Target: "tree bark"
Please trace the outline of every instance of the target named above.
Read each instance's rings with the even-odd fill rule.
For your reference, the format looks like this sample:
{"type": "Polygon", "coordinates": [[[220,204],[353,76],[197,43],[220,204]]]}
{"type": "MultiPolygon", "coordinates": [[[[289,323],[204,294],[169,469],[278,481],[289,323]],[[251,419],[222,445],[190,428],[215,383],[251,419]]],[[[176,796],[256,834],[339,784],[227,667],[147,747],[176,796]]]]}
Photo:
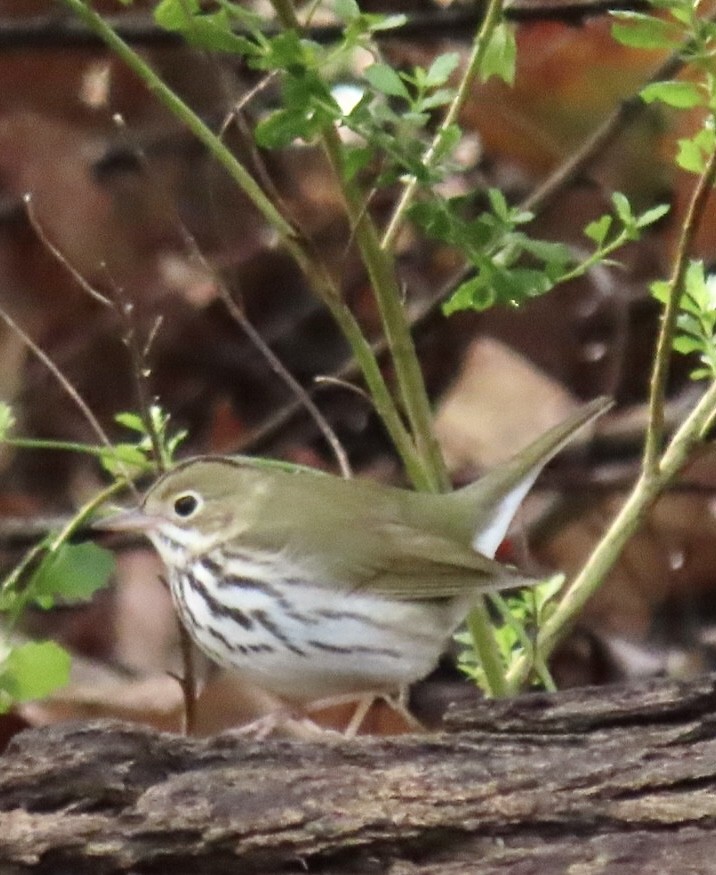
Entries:
{"type": "Polygon", "coordinates": [[[450,713],[441,734],[308,742],[274,740],[258,742],[230,733],[206,739],[182,738],[119,722],[62,725],[23,732],[13,741],[0,762],[0,873],[94,873],[212,873],[281,873],[441,875],[508,873],[512,875],[672,873],[716,873],[716,676],[689,682],[653,681],[625,686],[528,695],[506,702],[486,702],[450,713]]]}

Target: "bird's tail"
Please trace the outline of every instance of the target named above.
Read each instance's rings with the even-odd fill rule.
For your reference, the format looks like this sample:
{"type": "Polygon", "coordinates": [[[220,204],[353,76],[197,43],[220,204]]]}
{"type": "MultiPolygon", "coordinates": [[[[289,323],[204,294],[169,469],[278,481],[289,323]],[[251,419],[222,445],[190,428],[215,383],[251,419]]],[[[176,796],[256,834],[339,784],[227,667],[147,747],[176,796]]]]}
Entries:
{"type": "Polygon", "coordinates": [[[547,431],[505,463],[497,466],[475,482],[453,493],[464,510],[464,520],[469,520],[473,549],[492,558],[503,539],[519,506],[544,466],[568,443],[573,439],[579,430],[601,415],[612,406],[613,401],[605,397],[600,397],[581,407],[565,420],[547,431]]]}

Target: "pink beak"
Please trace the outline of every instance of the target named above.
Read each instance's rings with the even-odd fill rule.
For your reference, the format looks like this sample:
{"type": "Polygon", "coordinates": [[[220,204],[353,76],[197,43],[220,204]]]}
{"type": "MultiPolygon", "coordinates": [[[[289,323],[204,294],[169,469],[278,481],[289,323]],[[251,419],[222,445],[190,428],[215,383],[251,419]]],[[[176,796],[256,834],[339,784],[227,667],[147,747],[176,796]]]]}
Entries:
{"type": "Polygon", "coordinates": [[[157,529],[163,521],[161,517],[148,515],[138,508],[116,512],[96,521],[92,524],[93,528],[102,531],[135,532],[149,532],[157,529]]]}

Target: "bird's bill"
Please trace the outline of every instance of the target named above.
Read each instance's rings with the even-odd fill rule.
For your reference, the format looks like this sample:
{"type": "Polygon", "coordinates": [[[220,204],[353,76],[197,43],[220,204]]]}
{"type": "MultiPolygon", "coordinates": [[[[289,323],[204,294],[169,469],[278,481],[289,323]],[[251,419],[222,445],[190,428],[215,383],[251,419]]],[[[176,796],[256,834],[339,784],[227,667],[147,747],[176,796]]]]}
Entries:
{"type": "Polygon", "coordinates": [[[162,522],[161,517],[148,515],[139,509],[131,509],[113,513],[92,523],[92,527],[101,531],[136,532],[150,532],[156,530],[162,522]]]}

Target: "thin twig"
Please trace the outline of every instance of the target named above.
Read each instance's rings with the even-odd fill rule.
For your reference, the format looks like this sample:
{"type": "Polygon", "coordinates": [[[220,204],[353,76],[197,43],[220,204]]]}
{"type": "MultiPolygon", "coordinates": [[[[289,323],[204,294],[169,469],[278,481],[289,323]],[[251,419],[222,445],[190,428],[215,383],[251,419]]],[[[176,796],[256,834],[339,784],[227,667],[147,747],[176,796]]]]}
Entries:
{"type": "MultiPolygon", "coordinates": [[[[157,473],[163,473],[167,468],[168,461],[165,457],[165,453],[155,420],[152,416],[150,394],[148,383],[150,372],[145,354],[149,347],[148,342],[141,346],[138,341],[135,324],[132,318],[133,303],[128,300],[124,288],[110,276],[106,265],[102,265],[115,295],[115,309],[124,327],[123,342],[129,353],[140,417],[151,443],[153,460],[157,473]]],[[[152,335],[156,331],[154,325],[152,335]]]]}
{"type": "MultiPolygon", "coordinates": [[[[439,149],[448,130],[455,124],[462,109],[470,95],[493,34],[502,16],[503,0],[489,0],[485,16],[474,39],[471,52],[454,97],[429,146],[420,161],[427,170],[432,168],[439,153],[439,149]]],[[[417,176],[412,176],[406,184],[393,212],[381,242],[381,249],[386,250],[392,249],[407,212],[418,190],[419,182],[417,176]]]]}
{"type": "Polygon", "coordinates": [[[693,193],[681,231],[677,250],[668,287],[667,299],[662,316],[650,384],[649,415],[643,460],[644,470],[652,474],[658,464],[664,429],[664,405],[674,337],[683,289],[683,282],[688,266],[688,259],[694,239],[702,223],[707,203],[712,191],[716,177],[716,149],[711,155],[693,193]]]}
{"type": "Polygon", "coordinates": [[[110,448],[113,446],[108,436],[91,410],[76,388],[51,359],[14,320],[4,309],[0,306],[0,318],[22,341],[43,364],[54,377],[82,414],[101,443],[110,448]]]}
{"type": "Polygon", "coordinates": [[[110,309],[114,309],[113,303],[104,295],[94,288],[74,266],[54,243],[48,237],[35,212],[32,192],[23,194],[23,201],[30,224],[38,238],[47,249],[73,278],[77,283],[93,300],[110,309]]]}
{"type": "Polygon", "coordinates": [[[218,286],[222,300],[231,316],[241,328],[253,344],[261,353],[272,369],[294,394],[301,405],[307,410],[334,454],[342,475],[349,480],[353,476],[347,454],[335,432],[308,393],[283,364],[233,299],[229,291],[221,281],[218,286]]]}

